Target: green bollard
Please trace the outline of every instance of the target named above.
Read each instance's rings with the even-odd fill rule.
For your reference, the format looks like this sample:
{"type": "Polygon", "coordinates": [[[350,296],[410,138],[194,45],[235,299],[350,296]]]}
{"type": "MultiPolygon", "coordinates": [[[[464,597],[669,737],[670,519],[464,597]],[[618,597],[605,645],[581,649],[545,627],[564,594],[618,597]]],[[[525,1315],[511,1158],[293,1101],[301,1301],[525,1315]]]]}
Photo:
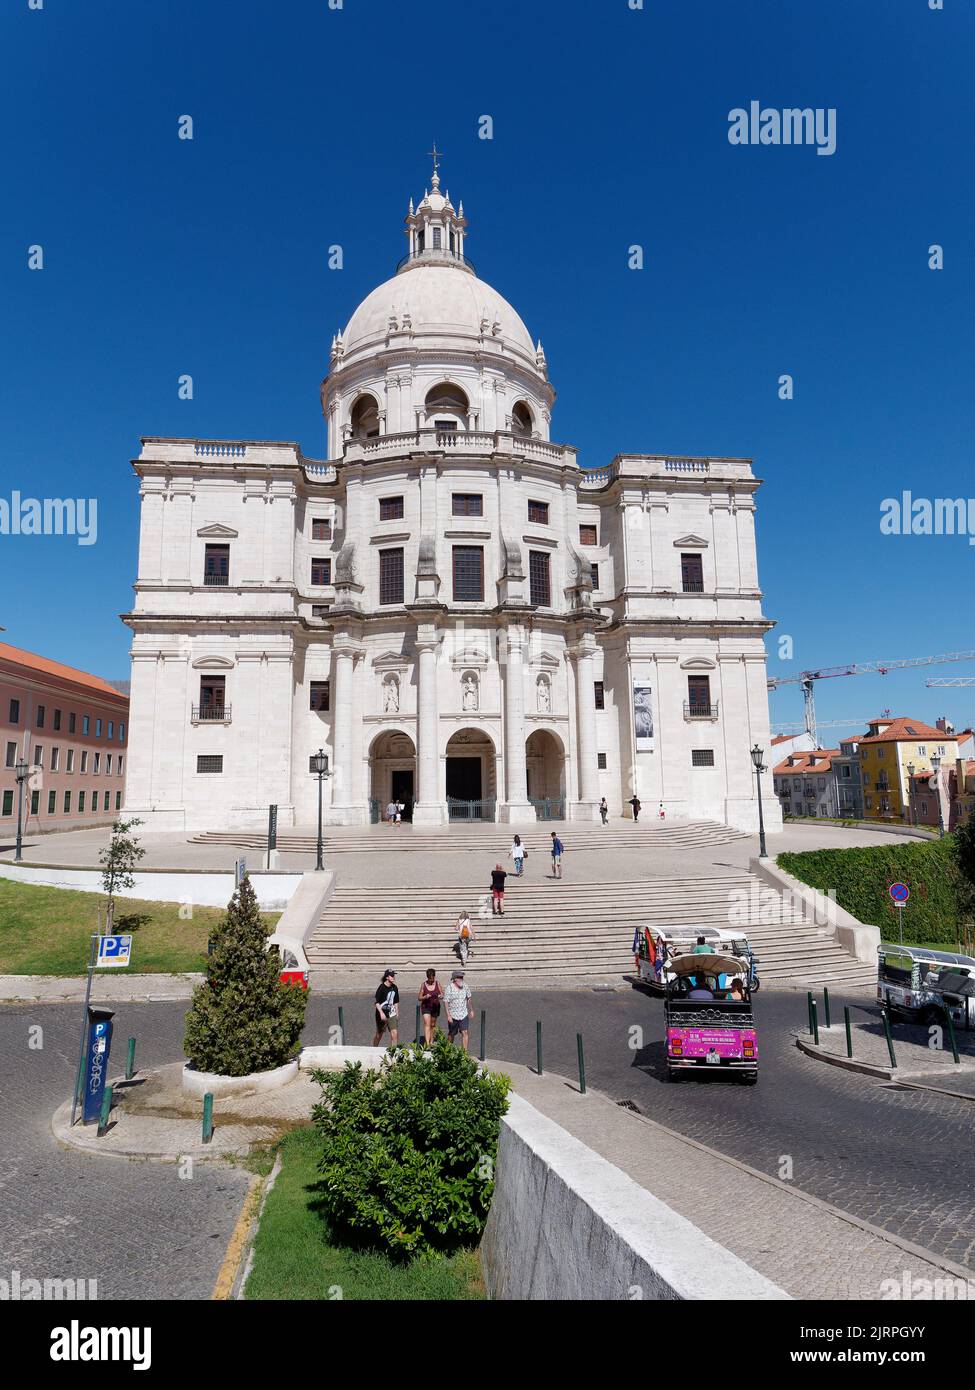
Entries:
{"type": "Polygon", "coordinates": [[[847,1053],[848,1058],[853,1059],[853,1051],[851,1027],[850,1011],[848,1006],[844,1006],[844,1017],[846,1037],[847,1053]]]}
{"type": "Polygon", "coordinates": [[[213,1094],[208,1092],[204,1094],[202,1129],[202,1140],[204,1144],[209,1144],[212,1138],[213,1130],[213,1094]]]}
{"type": "Polygon", "coordinates": [[[586,1094],[586,1086],[583,1039],[581,1034],[577,1034],[577,1045],[579,1072],[580,1090],[581,1094],[586,1094]]]}
{"type": "Polygon", "coordinates": [[[811,1002],[811,1012],[812,1030],[815,1043],[818,1047],[819,1043],[818,1014],[816,1001],[813,999],[811,1002]]]}
{"type": "Polygon", "coordinates": [[[338,1008],[338,1016],[340,1040],[340,1045],[345,1045],[346,1039],[344,1016],[344,1011],[341,1005],[338,1008]]]}
{"type": "Polygon", "coordinates": [[[538,1076],[543,1075],[542,1036],[542,1025],[541,1021],[536,1021],[536,1071],[538,1076]]]}
{"type": "Polygon", "coordinates": [[[479,1060],[483,1063],[486,1059],[485,1047],[486,1027],[486,1011],[481,1009],[480,1016],[480,1045],[479,1060]]]}
{"type": "Polygon", "coordinates": [[[831,1028],[830,1006],[828,988],[824,987],[823,993],[824,997],[824,1023],[826,1028],[831,1028]]]}
{"type": "Polygon", "coordinates": [[[954,1023],[949,1010],[945,1006],[945,1014],[954,1063],[960,1064],[960,1059],[954,1027],[954,1023]]]}
{"type": "Polygon", "coordinates": [[[881,1011],[888,1050],[892,1070],[897,1067],[892,1035],[889,1014],[886,1009],[882,1009],[881,1011]]]}
{"type": "Polygon", "coordinates": [[[814,1031],[813,1024],[813,998],[812,991],[807,991],[807,1000],[808,1030],[811,1035],[814,1031]]]}
{"type": "Polygon", "coordinates": [[[131,1080],[135,1072],[135,1061],[136,1039],[133,1037],[128,1039],[128,1046],[125,1076],[125,1080],[131,1080]]]}
{"type": "Polygon", "coordinates": [[[99,1118],[97,1132],[97,1137],[103,1136],[107,1129],[109,1121],[113,1094],[113,1087],[110,1085],[105,1088],[103,1096],[99,1118]]]}

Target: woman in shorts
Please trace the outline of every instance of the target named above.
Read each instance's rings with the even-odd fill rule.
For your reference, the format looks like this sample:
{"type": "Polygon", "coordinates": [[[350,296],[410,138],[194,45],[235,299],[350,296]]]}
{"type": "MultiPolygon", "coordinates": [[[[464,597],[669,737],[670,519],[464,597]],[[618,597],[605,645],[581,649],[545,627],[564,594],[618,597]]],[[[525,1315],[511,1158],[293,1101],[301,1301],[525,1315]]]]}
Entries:
{"type": "Polygon", "coordinates": [[[424,1038],[427,1045],[433,1044],[444,991],[436,977],[436,972],[433,967],[426,970],[426,978],[420,987],[418,995],[424,1031],[424,1038]]]}

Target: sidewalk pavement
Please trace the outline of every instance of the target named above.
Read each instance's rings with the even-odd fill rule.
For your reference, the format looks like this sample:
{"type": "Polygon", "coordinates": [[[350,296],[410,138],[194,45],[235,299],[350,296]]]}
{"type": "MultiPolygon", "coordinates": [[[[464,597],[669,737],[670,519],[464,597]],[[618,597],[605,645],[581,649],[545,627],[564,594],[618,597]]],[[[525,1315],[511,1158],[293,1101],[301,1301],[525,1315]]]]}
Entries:
{"type": "MultiPolygon", "coordinates": [[[[93,975],[91,999],[93,1003],[152,1002],[190,999],[194,987],[204,979],[203,974],[130,974],[97,972],[93,975]]],[[[84,1001],[87,981],[85,976],[65,977],[30,975],[0,975],[0,1003],[67,1003],[84,1001]]]]}
{"type": "Polygon", "coordinates": [[[961,1029],[954,1030],[960,1061],[955,1064],[947,1029],[943,1026],[893,1023],[892,1030],[896,1067],[892,1066],[881,1019],[875,1007],[866,1018],[851,1010],[851,1035],[853,1059],[847,1057],[846,1032],[842,1017],[833,1017],[829,1028],[820,1023],[818,1046],[807,1029],[795,1030],[794,1035],[801,1050],[815,1060],[893,1081],[921,1078],[931,1086],[975,1095],[975,1035],[961,1029]]]}
{"type": "MultiPolygon", "coordinates": [[[[490,1069],[509,1075],[517,1094],[794,1298],[855,1299],[900,1298],[913,1280],[972,1280],[972,1271],[907,1242],[798,1189],[617,1104],[599,1091],[582,1095],[574,1082],[552,1073],[540,1077],[524,1066],[487,1062],[490,1069]]],[[[307,1121],[319,1090],[307,1072],[278,1091],[214,1099],[214,1136],[209,1146],[202,1146],[201,1101],[182,1094],[178,1063],[118,1084],[112,1126],[100,1140],[93,1126],[68,1130],[69,1105],[61,1106],[52,1123],[58,1141],[89,1153],[155,1160],[216,1159],[242,1155],[253,1145],[270,1143],[295,1124],[307,1121]]],[[[377,1061],[380,1049],[362,1049],[377,1061]]]]}

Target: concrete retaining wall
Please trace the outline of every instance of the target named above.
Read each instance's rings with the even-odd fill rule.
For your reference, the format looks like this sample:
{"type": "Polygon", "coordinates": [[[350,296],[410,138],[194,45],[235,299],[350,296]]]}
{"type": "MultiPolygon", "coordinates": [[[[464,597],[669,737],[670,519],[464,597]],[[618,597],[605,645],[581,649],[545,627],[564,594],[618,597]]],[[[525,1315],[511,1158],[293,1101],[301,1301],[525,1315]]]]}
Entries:
{"type": "MultiPolygon", "coordinates": [[[[117,897],[167,902],[187,902],[195,906],[226,907],[235,889],[234,872],[205,872],[170,870],[140,870],[135,872],[133,888],[118,891],[117,897]]],[[[52,865],[23,864],[18,866],[5,862],[0,864],[0,877],[35,885],[59,887],[94,893],[104,893],[100,870],[52,865]]],[[[250,873],[251,882],[262,910],[275,911],[285,909],[301,881],[301,873],[250,873]]]]}
{"type": "Polygon", "coordinates": [[[807,905],[809,922],[815,924],[826,935],[833,936],[844,949],[864,963],[876,964],[878,947],[881,941],[881,931],[879,927],[861,922],[843,909],[824,893],[805,884],[766,859],[754,858],[750,860],[751,871],[782,893],[790,893],[807,905]]]}
{"type": "Polygon", "coordinates": [[[480,1251],[490,1297],[511,1300],[753,1299],[787,1299],[788,1295],[518,1096],[513,1094],[501,1131],[494,1197],[480,1251]]]}

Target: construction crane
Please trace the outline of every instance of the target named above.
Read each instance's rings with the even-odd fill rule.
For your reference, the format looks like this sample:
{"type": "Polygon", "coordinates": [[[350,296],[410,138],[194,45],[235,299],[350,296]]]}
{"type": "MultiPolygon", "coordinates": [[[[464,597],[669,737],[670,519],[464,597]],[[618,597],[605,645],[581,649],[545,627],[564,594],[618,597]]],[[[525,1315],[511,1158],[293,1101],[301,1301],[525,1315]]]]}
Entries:
{"type": "MultiPolygon", "coordinates": [[[[858,717],[851,719],[838,719],[823,721],[817,721],[817,728],[839,728],[843,729],[854,728],[865,728],[868,722],[868,717],[858,717]]],[[[789,722],[773,722],[770,727],[773,731],[780,732],[794,731],[799,732],[805,730],[805,723],[801,721],[793,721],[789,722]]]]}
{"type": "Polygon", "coordinates": [[[957,678],[929,678],[925,683],[927,687],[956,688],[960,688],[969,687],[975,685],[975,677],[959,677],[957,678]]]}
{"type": "Polygon", "coordinates": [[[840,666],[803,671],[793,677],[768,677],[767,684],[769,689],[774,690],[785,684],[799,684],[802,690],[804,702],[805,728],[812,738],[814,747],[819,747],[814,698],[814,684],[816,680],[874,673],[885,674],[892,670],[909,669],[937,664],[965,661],[975,661],[975,651],[967,651],[920,658],[912,658],[856,663],[840,666]]]}

